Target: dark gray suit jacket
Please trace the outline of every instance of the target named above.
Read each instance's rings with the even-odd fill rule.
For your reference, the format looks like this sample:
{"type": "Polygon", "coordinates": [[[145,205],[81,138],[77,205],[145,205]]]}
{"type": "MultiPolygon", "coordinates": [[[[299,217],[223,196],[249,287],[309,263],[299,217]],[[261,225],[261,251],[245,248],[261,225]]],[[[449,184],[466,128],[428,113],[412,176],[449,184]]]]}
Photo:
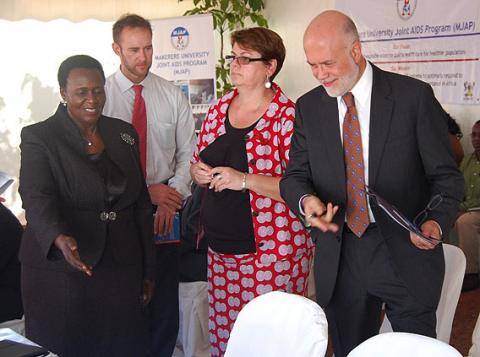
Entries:
{"type": "MultiPolygon", "coordinates": [[[[412,78],[383,71],[373,65],[373,83],[371,101],[369,152],[369,186],[411,218],[424,208],[433,194],[441,193],[444,197],[442,204],[430,213],[428,218],[440,223],[444,237],[448,234],[463,194],[463,177],[457,168],[448,142],[446,118],[429,85],[412,78]]],[[[323,233],[317,229],[312,229],[312,236],[316,242],[315,273],[317,299],[321,306],[326,306],[332,297],[336,280],[342,243],[342,231],[345,219],[346,197],[345,171],[339,125],[337,99],[328,96],[323,87],[319,86],[307,93],[298,100],[296,108],[296,119],[289,164],[280,185],[282,196],[294,212],[299,215],[299,201],[303,194],[314,194],[324,202],[330,202],[341,206],[333,221],[341,227],[338,233],[323,233]]],[[[444,261],[442,247],[427,251],[416,248],[410,241],[408,232],[395,223],[370,200],[374,217],[385,240],[397,271],[405,282],[410,292],[428,306],[437,306],[440,294],[444,275],[444,261]]]]}
{"type": "Polygon", "coordinates": [[[59,106],[56,113],[45,121],[26,127],[22,129],[20,184],[19,188],[26,214],[27,224],[20,251],[20,263],[38,268],[69,272],[73,270],[53,244],[56,237],[62,233],[72,236],[77,240],[81,257],[85,263],[94,266],[99,262],[102,256],[107,236],[113,246],[113,255],[117,263],[126,265],[143,264],[145,277],[153,280],[155,253],[153,239],[153,226],[152,205],[139,163],[136,131],[131,125],[120,120],[102,116],[98,120],[97,127],[105,146],[105,150],[111,160],[120,168],[126,179],[126,189],[114,206],[107,209],[105,202],[106,191],[103,179],[89,159],[85,150],[85,143],[78,128],[69,117],[65,108],[59,106]],[[102,212],[115,212],[115,218],[111,215],[106,220],[102,212]]]}

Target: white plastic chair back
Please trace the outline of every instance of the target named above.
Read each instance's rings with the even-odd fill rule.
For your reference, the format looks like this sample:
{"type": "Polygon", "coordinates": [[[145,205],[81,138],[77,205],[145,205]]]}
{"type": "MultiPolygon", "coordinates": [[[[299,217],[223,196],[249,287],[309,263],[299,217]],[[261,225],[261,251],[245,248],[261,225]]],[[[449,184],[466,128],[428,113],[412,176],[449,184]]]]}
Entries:
{"type": "Polygon", "coordinates": [[[377,335],[365,341],[349,353],[347,357],[424,357],[428,356],[443,357],[461,357],[461,354],[453,347],[439,340],[420,335],[401,332],[389,332],[377,335]]]}
{"type": "MultiPolygon", "coordinates": [[[[443,244],[444,255],[445,259],[445,273],[441,295],[438,307],[436,312],[437,322],[436,333],[437,331],[437,339],[449,344],[453,321],[461,290],[466,264],[466,259],[464,254],[460,248],[449,244],[443,244]]],[[[386,315],[379,333],[392,332],[392,327],[386,315]]]]}
{"type": "Polygon", "coordinates": [[[25,336],[21,335],[10,328],[0,328],[0,341],[7,339],[13,341],[29,345],[35,346],[39,346],[39,345],[28,339],[25,336]]]}
{"type": "Polygon", "coordinates": [[[462,250],[458,247],[448,244],[443,244],[445,260],[445,274],[440,301],[436,311],[437,321],[437,339],[447,343],[450,343],[450,338],[454,316],[460,295],[466,266],[466,259],[462,250]]]}
{"type": "Polygon", "coordinates": [[[472,336],[472,345],[469,351],[468,357],[480,357],[480,316],[479,314],[472,336]]]}
{"type": "Polygon", "coordinates": [[[231,333],[227,346],[225,357],[253,357],[257,356],[266,357],[291,356],[299,357],[324,356],[327,348],[328,338],[328,326],[326,317],[320,306],[314,302],[302,296],[275,291],[257,297],[248,303],[240,312],[231,333]]]}
{"type": "Polygon", "coordinates": [[[210,347],[208,327],[208,313],[207,282],[199,281],[194,282],[181,282],[178,287],[179,291],[179,330],[175,348],[172,357],[210,357],[210,347]]]}
{"type": "Polygon", "coordinates": [[[24,336],[25,334],[25,322],[23,316],[22,319],[19,319],[11,320],[0,323],[0,329],[4,328],[8,328],[19,334],[24,336]]]}

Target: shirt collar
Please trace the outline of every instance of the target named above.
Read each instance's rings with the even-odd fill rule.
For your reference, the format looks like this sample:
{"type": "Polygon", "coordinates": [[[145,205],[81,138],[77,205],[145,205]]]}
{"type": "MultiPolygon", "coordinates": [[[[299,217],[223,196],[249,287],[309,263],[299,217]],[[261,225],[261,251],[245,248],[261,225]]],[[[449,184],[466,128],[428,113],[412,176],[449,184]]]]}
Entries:
{"type": "Polygon", "coordinates": [[[373,72],[370,63],[366,60],[366,66],[364,72],[357,83],[354,86],[351,91],[353,95],[357,102],[363,106],[365,106],[370,99],[373,81],[373,72]]]}
{"type": "MultiPolygon", "coordinates": [[[[366,66],[364,71],[361,77],[350,91],[353,95],[357,103],[363,106],[366,106],[371,97],[371,93],[373,81],[373,71],[370,63],[366,60],[366,66]]],[[[341,95],[337,99],[337,103],[343,103],[341,95]]]]}
{"type": "MultiPolygon", "coordinates": [[[[115,78],[119,86],[122,93],[127,91],[135,84],[124,75],[120,68],[119,68],[115,74],[115,78]]],[[[149,79],[150,77],[150,73],[149,71],[146,77],[145,77],[143,81],[138,84],[142,84],[144,88],[149,85],[147,84],[151,81],[149,79]]]]}

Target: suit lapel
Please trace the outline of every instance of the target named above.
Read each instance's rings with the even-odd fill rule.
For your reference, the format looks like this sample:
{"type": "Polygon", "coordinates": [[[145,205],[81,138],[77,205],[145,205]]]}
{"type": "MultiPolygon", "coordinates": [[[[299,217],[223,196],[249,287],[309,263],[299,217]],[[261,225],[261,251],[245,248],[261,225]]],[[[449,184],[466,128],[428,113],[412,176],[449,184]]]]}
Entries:
{"type": "Polygon", "coordinates": [[[84,186],[81,177],[89,176],[88,189],[94,195],[98,197],[103,197],[104,193],[103,181],[94,165],[91,163],[85,150],[85,140],[82,136],[80,130],[68,115],[66,110],[60,105],[52,118],[54,124],[52,129],[56,131],[55,136],[62,139],[59,145],[59,150],[62,154],[62,165],[68,166],[70,169],[64,170],[64,174],[67,185],[74,191],[84,186]]]}
{"type": "Polygon", "coordinates": [[[345,171],[344,156],[339,125],[339,121],[338,106],[336,98],[329,97],[325,92],[321,100],[318,103],[317,113],[321,113],[321,120],[317,120],[320,126],[319,131],[321,134],[327,153],[326,157],[330,160],[330,165],[333,170],[334,180],[339,183],[342,191],[342,197],[346,197],[345,186],[345,171]]]}
{"type": "Polygon", "coordinates": [[[100,117],[97,126],[104,143],[105,151],[109,157],[122,172],[127,181],[127,188],[121,196],[115,207],[122,207],[132,201],[132,195],[134,196],[139,193],[133,187],[141,187],[137,183],[144,179],[142,173],[137,168],[138,164],[135,160],[136,155],[134,143],[129,143],[123,139],[122,140],[121,134],[126,134],[131,137],[130,133],[122,133],[109,126],[105,117],[100,117]]]}
{"type": "Polygon", "coordinates": [[[391,90],[390,86],[383,74],[383,72],[372,64],[373,74],[373,79],[371,100],[369,150],[369,185],[373,187],[375,186],[375,182],[379,167],[383,154],[386,140],[389,133],[394,101],[390,96],[391,90]]]}
{"type": "Polygon", "coordinates": [[[86,157],[87,155],[85,151],[85,141],[82,136],[80,130],[76,125],[73,120],[69,117],[65,108],[61,105],[59,105],[53,119],[55,123],[55,128],[57,128],[59,137],[63,139],[63,143],[67,146],[71,147],[77,153],[86,157]]]}

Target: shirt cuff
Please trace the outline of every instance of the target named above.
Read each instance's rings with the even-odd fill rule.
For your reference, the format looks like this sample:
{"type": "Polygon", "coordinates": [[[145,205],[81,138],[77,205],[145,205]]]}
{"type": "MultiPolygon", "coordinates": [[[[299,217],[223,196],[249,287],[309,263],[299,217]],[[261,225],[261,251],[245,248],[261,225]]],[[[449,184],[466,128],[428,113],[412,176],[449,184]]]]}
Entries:
{"type": "Polygon", "coordinates": [[[304,215],[305,217],[305,213],[303,207],[303,201],[306,197],[310,196],[314,196],[311,194],[304,194],[299,200],[299,211],[303,217],[304,215]]]}
{"type": "Polygon", "coordinates": [[[433,220],[431,220],[437,227],[440,233],[440,238],[441,240],[443,236],[443,232],[441,227],[439,223],[433,220]]]}

